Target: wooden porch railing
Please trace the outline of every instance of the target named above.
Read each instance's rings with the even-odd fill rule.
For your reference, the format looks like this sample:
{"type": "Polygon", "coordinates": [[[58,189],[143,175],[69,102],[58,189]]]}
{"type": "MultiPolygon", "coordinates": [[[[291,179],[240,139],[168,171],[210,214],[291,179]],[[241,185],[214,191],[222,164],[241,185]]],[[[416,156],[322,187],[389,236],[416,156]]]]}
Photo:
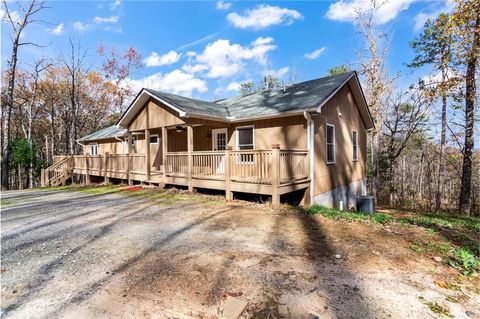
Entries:
{"type": "MultiPolygon", "coordinates": [[[[224,182],[228,199],[231,183],[258,184],[258,187],[271,187],[272,191],[273,203],[279,203],[279,188],[301,182],[309,180],[309,154],[307,150],[281,150],[277,146],[270,150],[238,150],[190,152],[166,152],[164,167],[165,177],[177,177],[191,185],[193,180],[212,180],[212,183],[224,182]]],[[[60,176],[62,171],[74,171],[78,174],[86,174],[86,183],[89,183],[90,175],[104,176],[107,183],[110,177],[124,178],[130,181],[134,179],[148,180],[146,154],[107,154],[102,156],[76,155],[61,159],[47,170],[48,174],[47,180],[54,180],[56,175],[60,176]]]]}

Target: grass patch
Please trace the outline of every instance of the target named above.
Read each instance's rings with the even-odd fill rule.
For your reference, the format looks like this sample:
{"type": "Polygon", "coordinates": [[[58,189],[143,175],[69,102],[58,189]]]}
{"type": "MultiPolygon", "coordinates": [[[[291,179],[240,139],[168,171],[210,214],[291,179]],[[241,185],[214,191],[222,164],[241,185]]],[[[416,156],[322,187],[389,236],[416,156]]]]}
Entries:
{"type": "Polygon", "coordinates": [[[428,213],[424,214],[420,213],[410,214],[387,214],[382,212],[371,215],[350,211],[342,211],[317,205],[315,205],[303,211],[307,214],[314,215],[318,214],[331,219],[340,220],[371,222],[377,224],[398,223],[406,225],[415,225],[425,228],[430,235],[439,234],[447,240],[447,242],[427,241],[415,241],[410,245],[410,249],[421,254],[439,255],[443,257],[445,263],[456,269],[464,275],[471,275],[479,271],[480,263],[478,248],[478,242],[467,235],[470,231],[477,235],[480,231],[480,218],[449,215],[435,215],[428,213]]]}
{"type": "Polygon", "coordinates": [[[0,206],[2,207],[6,207],[14,205],[16,202],[12,200],[2,199],[0,201],[0,206]]]}
{"type": "Polygon", "coordinates": [[[356,212],[350,211],[341,211],[337,209],[329,208],[318,205],[314,205],[304,211],[310,215],[314,215],[319,214],[325,217],[338,220],[359,221],[369,221],[373,223],[385,223],[391,221],[392,217],[386,214],[377,213],[371,215],[363,213],[356,212]]]}

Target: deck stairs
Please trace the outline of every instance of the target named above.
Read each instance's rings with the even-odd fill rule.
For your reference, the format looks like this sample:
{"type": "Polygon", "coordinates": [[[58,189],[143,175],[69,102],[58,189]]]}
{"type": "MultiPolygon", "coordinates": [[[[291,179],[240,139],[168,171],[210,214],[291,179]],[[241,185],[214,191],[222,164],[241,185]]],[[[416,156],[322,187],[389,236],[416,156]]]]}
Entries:
{"type": "Polygon", "coordinates": [[[47,168],[42,171],[42,187],[51,186],[57,186],[64,185],[69,178],[73,176],[74,160],[74,156],[66,156],[65,158],[47,168]]]}

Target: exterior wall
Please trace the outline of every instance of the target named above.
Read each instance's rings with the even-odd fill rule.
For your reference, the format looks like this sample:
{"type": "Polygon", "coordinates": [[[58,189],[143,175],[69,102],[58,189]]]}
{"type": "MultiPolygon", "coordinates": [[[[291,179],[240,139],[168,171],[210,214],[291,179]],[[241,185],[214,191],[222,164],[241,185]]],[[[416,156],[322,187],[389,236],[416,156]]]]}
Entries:
{"type": "Polygon", "coordinates": [[[176,116],[175,111],[173,111],[162,104],[155,101],[150,100],[147,103],[137,115],[128,127],[128,131],[132,132],[134,131],[145,130],[146,126],[146,109],[148,106],[149,118],[149,128],[157,128],[165,126],[173,126],[178,125],[186,123],[176,116]]]}
{"type": "Polygon", "coordinates": [[[254,139],[255,149],[271,149],[272,144],[280,144],[281,149],[306,149],[307,147],[306,119],[302,115],[298,116],[283,117],[265,120],[253,121],[237,123],[230,123],[229,128],[229,145],[236,149],[237,149],[236,134],[236,127],[254,125],[254,139]]]}
{"type": "Polygon", "coordinates": [[[83,152],[84,156],[85,154],[89,154],[90,148],[89,144],[97,144],[98,146],[98,150],[97,148],[98,155],[103,155],[107,152],[110,154],[126,154],[126,148],[124,153],[123,148],[122,142],[119,141],[115,139],[108,139],[106,140],[101,140],[93,142],[84,142],[83,152]]]}
{"type": "Polygon", "coordinates": [[[314,125],[314,170],[313,189],[314,203],[328,203],[327,197],[330,197],[330,204],[338,207],[341,193],[346,193],[345,188],[352,189],[356,188],[350,185],[357,181],[363,180],[366,175],[366,142],[367,137],[366,130],[361,118],[353,96],[348,86],[345,86],[322,107],[321,113],[313,117],[314,125]],[[335,163],[331,164],[327,164],[326,159],[326,123],[335,125],[335,163]],[[353,152],[352,131],[357,130],[358,140],[358,160],[353,162],[353,152]]]}

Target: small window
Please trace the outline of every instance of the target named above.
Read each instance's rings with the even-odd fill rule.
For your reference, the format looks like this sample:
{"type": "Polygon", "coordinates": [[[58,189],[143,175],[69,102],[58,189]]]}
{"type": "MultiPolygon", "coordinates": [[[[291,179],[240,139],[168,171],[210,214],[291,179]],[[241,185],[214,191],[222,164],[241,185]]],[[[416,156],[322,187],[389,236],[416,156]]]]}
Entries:
{"type": "Polygon", "coordinates": [[[149,143],[152,144],[158,144],[158,134],[153,134],[155,135],[150,135],[149,139],[149,143]]]}
{"type": "Polygon", "coordinates": [[[253,150],[254,148],[254,137],[253,126],[249,126],[251,127],[243,127],[237,128],[237,145],[239,150],[253,150]]]}
{"type": "MultiPolygon", "coordinates": [[[[249,126],[247,127],[237,127],[237,146],[238,150],[254,150],[254,126],[249,126]]],[[[239,154],[238,162],[242,164],[253,164],[253,153],[247,153],[245,154],[239,154]]]]}
{"type": "Polygon", "coordinates": [[[335,163],[335,126],[327,123],[326,128],[326,156],[327,164],[331,164],[335,163]]]}
{"type": "Polygon", "coordinates": [[[357,161],[358,159],[358,136],[357,131],[352,131],[352,135],[353,157],[353,161],[357,161]]]}
{"type": "Polygon", "coordinates": [[[98,155],[98,146],[95,142],[95,144],[91,144],[89,145],[90,147],[90,155],[98,155]]]}

